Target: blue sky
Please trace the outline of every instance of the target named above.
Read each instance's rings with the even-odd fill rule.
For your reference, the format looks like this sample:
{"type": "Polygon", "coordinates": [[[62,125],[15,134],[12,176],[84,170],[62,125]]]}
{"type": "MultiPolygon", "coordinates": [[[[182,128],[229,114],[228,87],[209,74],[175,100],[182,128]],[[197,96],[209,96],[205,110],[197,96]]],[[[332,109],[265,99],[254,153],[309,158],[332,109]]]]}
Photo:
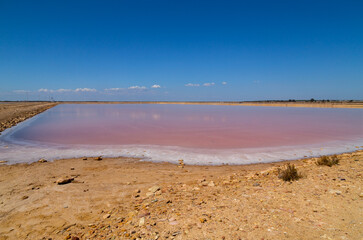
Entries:
{"type": "Polygon", "coordinates": [[[46,100],[52,97],[56,100],[219,100],[235,101],[277,99],[363,99],[363,1],[212,1],[172,1],[168,0],[128,1],[10,1],[0,0],[0,100],[46,100]]]}

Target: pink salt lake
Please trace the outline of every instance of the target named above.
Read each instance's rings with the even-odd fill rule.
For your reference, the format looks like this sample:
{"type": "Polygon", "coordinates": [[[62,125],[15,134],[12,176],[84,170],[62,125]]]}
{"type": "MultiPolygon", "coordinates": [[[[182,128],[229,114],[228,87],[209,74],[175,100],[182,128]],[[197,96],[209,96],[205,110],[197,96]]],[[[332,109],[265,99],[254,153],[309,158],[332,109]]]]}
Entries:
{"type": "Polygon", "coordinates": [[[9,132],[4,134],[4,142],[12,142],[16,145],[26,145],[59,146],[69,150],[76,145],[78,149],[84,147],[101,150],[101,146],[116,146],[132,155],[132,149],[138,146],[146,148],[151,147],[154,152],[147,157],[157,159],[161,156],[154,153],[158,148],[163,149],[174,147],[179,148],[179,155],[188,151],[216,155],[220,152],[231,151],[242,153],[259,152],[263,153],[266,148],[271,155],[271,148],[280,153],[282,148],[291,147],[302,149],[307,146],[322,147],[334,147],[338,151],[344,151],[341,146],[353,148],[362,142],[363,132],[363,109],[303,108],[261,107],[211,105],[144,104],[61,104],[49,110],[9,132]],[[259,151],[250,151],[257,148],[259,151]]]}

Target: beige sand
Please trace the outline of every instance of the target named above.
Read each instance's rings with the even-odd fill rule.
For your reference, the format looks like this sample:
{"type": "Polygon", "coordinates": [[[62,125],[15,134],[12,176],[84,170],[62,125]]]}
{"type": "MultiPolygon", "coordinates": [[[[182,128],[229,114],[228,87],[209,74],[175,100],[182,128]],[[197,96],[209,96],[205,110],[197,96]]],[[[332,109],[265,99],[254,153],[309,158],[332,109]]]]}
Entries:
{"type": "Polygon", "coordinates": [[[186,166],[182,168],[172,164],[141,162],[135,159],[121,158],[97,160],[92,158],[59,160],[54,162],[0,166],[0,239],[49,239],[65,239],[69,236],[76,236],[82,239],[154,239],[158,238],[194,239],[361,239],[363,232],[362,224],[363,220],[363,151],[359,152],[341,155],[341,164],[333,167],[317,166],[314,159],[294,161],[304,178],[292,183],[282,181],[277,176],[276,167],[284,165],[283,163],[237,166],[186,166]],[[55,180],[65,176],[72,176],[76,179],[71,183],[64,185],[57,185],[55,180]],[[149,190],[152,186],[160,186],[160,191],[149,190]]]}

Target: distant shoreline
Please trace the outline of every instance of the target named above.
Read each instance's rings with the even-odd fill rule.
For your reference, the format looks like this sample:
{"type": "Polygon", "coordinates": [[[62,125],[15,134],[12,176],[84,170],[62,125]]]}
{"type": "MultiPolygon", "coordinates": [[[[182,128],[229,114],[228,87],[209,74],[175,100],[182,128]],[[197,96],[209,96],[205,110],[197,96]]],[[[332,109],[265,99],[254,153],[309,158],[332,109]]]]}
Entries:
{"type": "Polygon", "coordinates": [[[74,103],[81,104],[177,104],[200,105],[222,105],[245,106],[258,106],[281,107],[302,107],[325,108],[363,108],[363,101],[351,102],[346,101],[332,102],[306,102],[300,101],[302,102],[274,101],[262,101],[246,102],[214,101],[210,101],[206,102],[202,101],[133,101],[107,102],[99,101],[101,102],[95,101],[69,101],[71,102],[65,101],[67,102],[59,102],[60,104],[64,103],[65,104],[70,104],[74,103]]]}
{"type": "MultiPolygon", "coordinates": [[[[202,105],[222,105],[245,106],[257,106],[280,107],[298,107],[321,108],[363,108],[363,101],[335,101],[317,100],[313,102],[305,100],[294,100],[292,101],[229,101],[59,101],[51,102],[56,104],[179,104],[202,105]]],[[[27,103],[24,101],[1,101],[0,103],[27,103]]],[[[29,103],[42,102],[50,102],[48,101],[29,101],[29,103]]]]}

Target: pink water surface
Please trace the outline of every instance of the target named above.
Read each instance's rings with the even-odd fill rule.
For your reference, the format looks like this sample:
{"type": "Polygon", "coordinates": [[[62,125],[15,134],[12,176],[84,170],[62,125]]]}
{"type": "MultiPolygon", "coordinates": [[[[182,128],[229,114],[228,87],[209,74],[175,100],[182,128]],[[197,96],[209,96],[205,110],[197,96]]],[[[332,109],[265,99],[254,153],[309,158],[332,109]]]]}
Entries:
{"type": "Polygon", "coordinates": [[[196,148],[221,149],[267,147],[286,146],[312,144],[333,141],[347,141],[363,137],[363,109],[335,109],[264,107],[231,106],[195,105],[120,104],[61,104],[47,111],[12,134],[13,139],[19,141],[59,144],[106,145],[151,145],[174,146],[196,148]]]}

